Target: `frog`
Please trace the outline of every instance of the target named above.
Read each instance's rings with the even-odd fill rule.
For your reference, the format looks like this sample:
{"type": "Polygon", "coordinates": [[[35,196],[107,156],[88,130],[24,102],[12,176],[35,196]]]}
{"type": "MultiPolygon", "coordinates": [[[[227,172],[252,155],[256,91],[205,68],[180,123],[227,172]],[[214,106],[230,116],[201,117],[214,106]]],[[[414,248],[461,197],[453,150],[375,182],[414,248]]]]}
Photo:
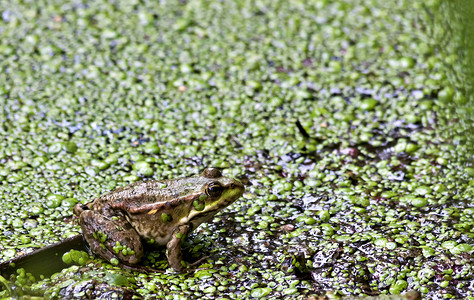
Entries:
{"type": "Polygon", "coordinates": [[[187,236],[201,224],[209,220],[217,213],[234,202],[243,195],[245,187],[239,180],[224,176],[218,168],[208,167],[198,175],[167,180],[154,180],[140,181],[127,186],[121,187],[97,198],[86,204],[79,203],[72,209],[78,220],[84,238],[92,253],[96,254],[115,265],[135,266],[139,264],[144,254],[144,243],[150,243],[156,246],[166,246],[166,254],[168,265],[176,271],[181,272],[187,264],[182,261],[182,249],[183,239],[187,236]]]}

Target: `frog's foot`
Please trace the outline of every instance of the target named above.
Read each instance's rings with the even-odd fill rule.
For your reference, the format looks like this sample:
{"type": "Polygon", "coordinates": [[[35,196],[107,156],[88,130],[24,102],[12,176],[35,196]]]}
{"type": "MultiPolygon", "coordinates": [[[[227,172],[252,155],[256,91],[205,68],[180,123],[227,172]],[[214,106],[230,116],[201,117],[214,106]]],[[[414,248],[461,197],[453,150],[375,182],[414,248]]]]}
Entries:
{"type": "Polygon", "coordinates": [[[197,268],[193,268],[196,266],[200,264],[205,260],[209,258],[209,256],[205,256],[192,263],[185,263],[186,267],[182,268],[179,272],[184,273],[198,272],[197,271],[209,269],[208,267],[197,268]]]}
{"type": "Polygon", "coordinates": [[[111,217],[104,216],[96,211],[86,210],[80,214],[80,221],[83,234],[85,239],[89,245],[92,252],[99,255],[111,263],[116,265],[122,263],[129,265],[138,263],[143,255],[143,247],[138,233],[131,226],[124,217],[120,215],[111,217]]]}
{"type": "Polygon", "coordinates": [[[150,274],[151,273],[163,273],[167,270],[156,269],[148,266],[135,265],[119,264],[119,265],[121,268],[137,272],[142,273],[150,274]]]}
{"type": "Polygon", "coordinates": [[[211,256],[205,256],[192,263],[188,263],[187,267],[192,267],[196,266],[200,264],[205,260],[209,258],[211,256]]]}

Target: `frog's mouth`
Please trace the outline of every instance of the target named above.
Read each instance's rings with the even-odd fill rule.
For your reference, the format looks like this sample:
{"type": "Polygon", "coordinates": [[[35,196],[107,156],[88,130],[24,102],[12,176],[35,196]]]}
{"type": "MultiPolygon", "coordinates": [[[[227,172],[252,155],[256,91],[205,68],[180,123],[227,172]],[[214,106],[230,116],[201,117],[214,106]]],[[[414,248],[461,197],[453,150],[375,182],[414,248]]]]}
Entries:
{"type": "Polygon", "coordinates": [[[202,223],[205,222],[211,218],[221,210],[227,206],[234,202],[243,195],[244,191],[244,186],[240,183],[233,188],[231,188],[224,192],[224,193],[219,200],[211,204],[206,206],[203,211],[193,214],[189,220],[193,225],[194,229],[202,223]]]}
{"type": "Polygon", "coordinates": [[[217,208],[216,210],[212,210],[204,212],[201,213],[192,217],[189,222],[193,224],[193,228],[195,228],[199,226],[201,224],[207,221],[215,215],[219,210],[217,208]]]}
{"type": "MultiPolygon", "coordinates": [[[[235,187],[228,190],[224,192],[225,193],[221,196],[221,200],[219,200],[216,204],[212,205],[218,208],[216,209],[223,209],[224,207],[229,205],[234,202],[243,195],[244,191],[243,184],[242,187],[235,187]]],[[[211,205],[211,209],[213,208],[211,205]]]]}

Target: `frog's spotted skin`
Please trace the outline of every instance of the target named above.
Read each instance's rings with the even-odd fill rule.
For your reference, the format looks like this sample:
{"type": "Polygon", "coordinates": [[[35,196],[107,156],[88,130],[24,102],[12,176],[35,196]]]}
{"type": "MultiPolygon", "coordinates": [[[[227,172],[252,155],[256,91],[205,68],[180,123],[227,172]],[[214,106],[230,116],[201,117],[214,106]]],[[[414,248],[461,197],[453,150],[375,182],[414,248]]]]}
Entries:
{"type": "Polygon", "coordinates": [[[73,211],[79,218],[84,237],[89,244],[93,252],[114,263],[137,264],[143,255],[142,238],[148,241],[152,240],[158,245],[166,245],[169,265],[178,271],[182,269],[181,258],[181,242],[183,238],[198,226],[212,217],[219,211],[233,202],[243,194],[244,186],[237,180],[223,176],[217,168],[207,168],[199,175],[191,177],[160,181],[153,181],[139,182],[116,190],[100,197],[85,206],[77,204],[73,211]]]}

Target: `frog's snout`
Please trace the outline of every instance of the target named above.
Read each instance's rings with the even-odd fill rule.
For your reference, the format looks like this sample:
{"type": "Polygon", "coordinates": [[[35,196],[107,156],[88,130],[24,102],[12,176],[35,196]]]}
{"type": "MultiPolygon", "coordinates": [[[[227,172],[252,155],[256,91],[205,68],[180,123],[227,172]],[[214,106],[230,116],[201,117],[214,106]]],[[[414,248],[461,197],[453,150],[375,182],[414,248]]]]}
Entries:
{"type": "Polygon", "coordinates": [[[236,193],[236,199],[243,195],[244,191],[245,191],[245,187],[240,181],[236,180],[234,180],[230,185],[230,189],[236,193]]]}
{"type": "Polygon", "coordinates": [[[233,189],[238,189],[245,190],[245,188],[243,184],[238,181],[234,181],[236,182],[231,183],[230,188],[233,189]]]}

